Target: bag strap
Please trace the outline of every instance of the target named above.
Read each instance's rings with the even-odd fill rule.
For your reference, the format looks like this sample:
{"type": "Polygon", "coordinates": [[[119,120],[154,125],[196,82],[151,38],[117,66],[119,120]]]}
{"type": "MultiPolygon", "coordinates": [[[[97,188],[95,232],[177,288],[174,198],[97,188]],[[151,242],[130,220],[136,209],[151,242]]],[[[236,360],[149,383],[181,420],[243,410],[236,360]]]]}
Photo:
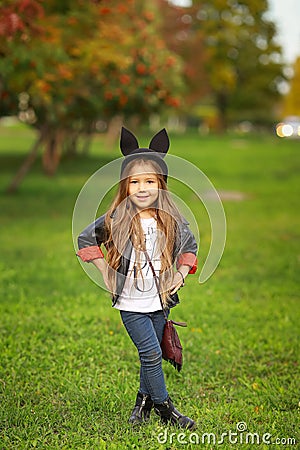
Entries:
{"type": "MultiPolygon", "coordinates": [[[[148,250],[144,250],[144,253],[147,261],[153,274],[154,280],[157,290],[163,312],[165,320],[167,321],[168,319],[168,317],[165,310],[160,293],[158,277],[157,276],[151,260],[147,251],[148,250]]],[[[185,327],[188,325],[184,322],[178,322],[171,320],[172,324],[180,326],[185,327]]]]}

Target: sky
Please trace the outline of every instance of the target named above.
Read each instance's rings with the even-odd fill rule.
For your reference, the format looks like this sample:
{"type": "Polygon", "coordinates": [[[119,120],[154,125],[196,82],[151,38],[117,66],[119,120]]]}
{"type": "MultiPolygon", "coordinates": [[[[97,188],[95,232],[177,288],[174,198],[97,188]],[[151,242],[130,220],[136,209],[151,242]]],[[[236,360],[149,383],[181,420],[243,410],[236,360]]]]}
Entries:
{"type": "Polygon", "coordinates": [[[278,32],[278,41],[283,48],[283,52],[284,58],[287,63],[293,63],[298,55],[300,57],[300,0],[269,0],[270,10],[270,16],[277,26],[278,32]]]}

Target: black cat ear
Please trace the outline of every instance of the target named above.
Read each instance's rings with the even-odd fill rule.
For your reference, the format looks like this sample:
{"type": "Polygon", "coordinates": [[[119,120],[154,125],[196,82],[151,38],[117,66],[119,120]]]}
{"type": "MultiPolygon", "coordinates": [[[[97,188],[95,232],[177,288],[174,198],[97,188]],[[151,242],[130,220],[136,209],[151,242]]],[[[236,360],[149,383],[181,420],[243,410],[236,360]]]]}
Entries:
{"type": "Polygon", "coordinates": [[[132,151],[138,149],[139,145],[137,140],[135,136],[127,129],[123,127],[122,127],[121,131],[120,144],[120,148],[123,155],[125,156],[129,155],[132,151]]]}
{"type": "Polygon", "coordinates": [[[164,128],[155,135],[152,139],[149,145],[149,149],[156,151],[156,152],[166,154],[168,151],[170,143],[168,135],[165,128],[164,128]]]}

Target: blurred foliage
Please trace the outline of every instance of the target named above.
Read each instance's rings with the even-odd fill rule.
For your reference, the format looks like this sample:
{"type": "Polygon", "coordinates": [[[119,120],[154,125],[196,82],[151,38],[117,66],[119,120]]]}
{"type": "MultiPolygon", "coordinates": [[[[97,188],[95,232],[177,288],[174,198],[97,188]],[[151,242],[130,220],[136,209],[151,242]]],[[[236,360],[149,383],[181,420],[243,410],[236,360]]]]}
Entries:
{"type": "Polygon", "coordinates": [[[294,63],[293,71],[293,75],[290,84],[290,89],[285,99],[283,110],[283,116],[300,116],[300,56],[294,63]]]}
{"type": "Polygon", "coordinates": [[[205,101],[216,106],[218,113],[218,121],[216,125],[225,130],[229,120],[249,120],[260,123],[270,119],[274,110],[274,104],[279,98],[278,84],[283,80],[283,66],[281,60],[281,49],[274,41],[276,30],[274,23],[266,18],[268,4],[266,0],[194,0],[192,6],[188,8],[180,8],[160,0],[165,20],[163,27],[164,36],[169,47],[184,59],[184,69],[188,91],[187,98],[187,109],[205,101]]]}
{"type": "Polygon", "coordinates": [[[11,0],[1,4],[0,15],[0,58],[1,115],[18,114],[21,119],[35,126],[39,131],[45,144],[44,165],[48,173],[55,172],[61,150],[65,144],[74,148],[78,135],[91,133],[97,119],[108,120],[118,114],[128,117],[137,115],[143,118],[166,107],[176,107],[180,104],[176,94],[180,89],[180,62],[156,32],[155,21],[155,5],[148,6],[141,0],[123,2],[117,1],[96,1],[92,2],[52,0],[48,2],[33,0],[11,0]]]}
{"type": "Polygon", "coordinates": [[[208,126],[224,130],[230,121],[250,120],[255,123],[270,120],[279,95],[278,86],[282,79],[281,48],[273,42],[276,32],[274,24],[266,18],[267,0],[194,0],[191,7],[181,8],[166,0],[147,2],[140,0],[91,0],[87,2],[80,0],[5,0],[0,3],[0,116],[15,115],[38,130],[38,145],[43,148],[43,165],[48,174],[54,173],[63,153],[74,153],[79,148],[85,150],[98,123],[108,123],[118,116],[121,121],[141,121],[156,113],[175,109],[185,116],[193,116],[207,110],[216,112],[206,117],[208,126]]]}

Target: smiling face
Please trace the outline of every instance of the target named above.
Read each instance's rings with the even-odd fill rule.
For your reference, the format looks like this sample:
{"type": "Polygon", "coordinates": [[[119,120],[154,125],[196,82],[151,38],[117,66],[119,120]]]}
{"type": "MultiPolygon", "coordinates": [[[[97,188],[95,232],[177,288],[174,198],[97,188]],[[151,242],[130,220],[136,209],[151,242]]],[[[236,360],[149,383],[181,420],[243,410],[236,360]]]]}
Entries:
{"type": "Polygon", "coordinates": [[[152,216],[150,209],[153,207],[158,197],[159,189],[159,183],[158,176],[153,172],[153,168],[150,163],[145,162],[141,162],[135,164],[132,168],[129,174],[128,185],[128,195],[133,203],[137,208],[141,217],[147,218],[152,216]]]}

